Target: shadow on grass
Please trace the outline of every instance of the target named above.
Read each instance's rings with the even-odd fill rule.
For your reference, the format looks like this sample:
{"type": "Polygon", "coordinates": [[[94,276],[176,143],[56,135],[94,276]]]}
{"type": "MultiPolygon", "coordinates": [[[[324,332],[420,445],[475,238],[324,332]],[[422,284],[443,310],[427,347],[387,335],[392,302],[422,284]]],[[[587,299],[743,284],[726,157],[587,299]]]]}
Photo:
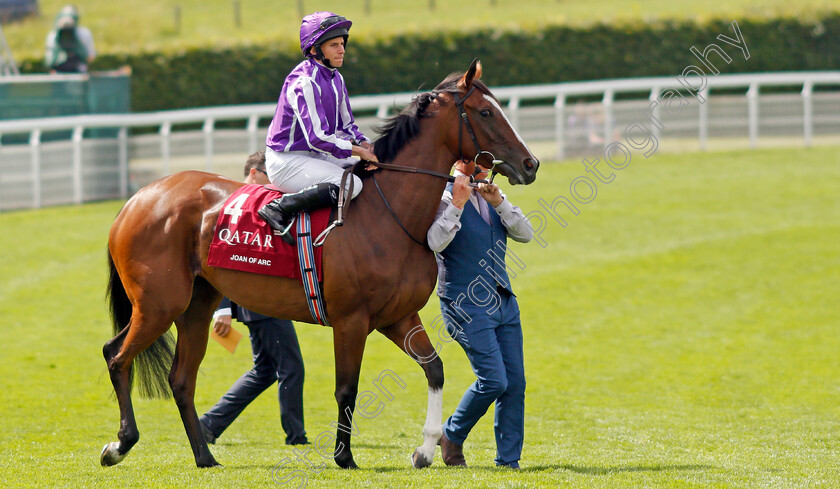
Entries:
{"type": "Polygon", "coordinates": [[[672,471],[690,471],[711,469],[714,466],[697,464],[683,465],[660,465],[613,467],[599,467],[579,466],[568,464],[563,464],[559,465],[534,466],[523,469],[527,471],[536,470],[554,469],[559,468],[583,474],[596,475],[607,475],[615,473],[632,472],[649,472],[672,471]]]}
{"type": "Polygon", "coordinates": [[[394,449],[398,450],[403,447],[401,445],[395,444],[358,443],[354,443],[352,448],[354,450],[358,448],[373,449],[394,449]]]}
{"type": "MultiPolygon", "coordinates": [[[[569,464],[548,464],[542,465],[525,466],[520,471],[524,473],[552,470],[567,470],[581,474],[594,475],[608,475],[621,473],[644,472],[689,471],[711,470],[715,466],[696,464],[674,465],[621,466],[606,467],[580,466],[569,464]]],[[[506,468],[485,465],[479,466],[471,466],[467,468],[453,467],[448,467],[440,463],[436,463],[431,467],[419,470],[437,472],[443,470],[460,472],[479,471],[506,473],[515,473],[516,471],[506,468]]],[[[360,466],[359,471],[363,472],[388,473],[395,472],[418,471],[409,465],[401,466],[360,466]]],[[[267,467],[261,464],[252,464],[248,465],[232,465],[225,468],[233,470],[271,469],[275,466],[267,467]]],[[[330,461],[326,460],[319,461],[319,467],[313,468],[318,472],[325,469],[339,471],[348,470],[340,468],[330,461]]],[[[313,470],[312,467],[300,466],[302,467],[289,467],[289,470],[313,470]]]]}
{"type": "MultiPolygon", "coordinates": [[[[549,470],[567,470],[578,473],[590,475],[606,475],[629,472],[654,472],[677,471],[695,471],[713,469],[711,465],[692,464],[688,465],[665,465],[598,467],[591,467],[566,464],[547,464],[522,467],[521,472],[539,472],[549,470]]],[[[436,463],[429,469],[435,469],[462,471],[490,471],[515,473],[511,469],[494,466],[471,466],[467,468],[455,468],[436,463]]],[[[363,469],[370,470],[374,472],[395,472],[409,470],[417,470],[410,467],[364,467],[363,469]]]]}

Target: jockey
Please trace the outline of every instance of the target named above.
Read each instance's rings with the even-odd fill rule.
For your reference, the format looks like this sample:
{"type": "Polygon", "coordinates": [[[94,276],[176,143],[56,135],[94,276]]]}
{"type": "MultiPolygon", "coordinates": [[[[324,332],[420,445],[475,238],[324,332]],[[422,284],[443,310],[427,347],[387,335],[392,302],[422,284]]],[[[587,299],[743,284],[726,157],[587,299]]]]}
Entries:
{"type": "MultiPolygon", "coordinates": [[[[288,231],[298,211],[335,205],[343,169],[356,163],[355,157],[372,162],[378,162],[369,139],[358,129],[351,111],[344,79],[337,69],[343,65],[345,49],[352,21],[330,12],[316,12],[303,18],[300,30],[300,47],[306,58],[286,77],[266,139],[266,168],[271,182],[285,194],[258,210],[259,215],[280,234],[287,243],[294,244],[288,231]]],[[[361,191],[362,182],[354,175],[353,198],[361,191]]]]}

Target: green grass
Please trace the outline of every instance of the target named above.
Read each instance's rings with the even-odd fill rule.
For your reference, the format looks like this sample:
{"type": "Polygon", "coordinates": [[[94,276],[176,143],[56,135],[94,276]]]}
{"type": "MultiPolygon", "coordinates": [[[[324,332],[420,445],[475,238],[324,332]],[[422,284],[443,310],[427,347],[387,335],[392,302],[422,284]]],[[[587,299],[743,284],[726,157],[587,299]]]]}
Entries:
{"type": "MultiPolygon", "coordinates": [[[[840,199],[840,147],[741,152],[638,156],[574,216],[564,213],[568,228],[551,221],[540,235],[547,247],[533,243],[511,247],[527,266],[515,278],[525,334],[527,387],[526,436],[521,472],[495,470],[491,412],[478,424],[465,445],[470,469],[444,468],[438,455],[433,467],[418,472],[409,467],[408,455],[420,443],[426,404],[425,382],[420,370],[381,335],[370,336],[359,389],[371,390],[371,381],[383,368],[393,369],[407,384],[375,419],[359,419],[353,449],[361,471],[342,471],[330,463],[319,473],[296,461],[289,466],[307,473],[309,487],[674,487],[678,488],[837,487],[840,482],[840,373],[837,298],[840,294],[840,199]]],[[[118,412],[100,349],[111,333],[104,300],[106,235],[120,202],[0,214],[0,317],[4,318],[0,346],[0,420],[0,478],[7,487],[273,487],[270,469],[294,453],[283,444],[275,392],[263,394],[211,449],[224,468],[197,470],[173,400],[134,400],[142,439],[123,463],[110,469],[98,466],[101,446],[116,439],[118,412]]],[[[328,430],[335,417],[331,336],[326,328],[302,324],[298,328],[307,369],[305,398],[306,424],[311,439],[328,430]]],[[[195,397],[200,410],[207,409],[251,363],[246,343],[233,355],[210,343],[195,397]]],[[[569,195],[569,181],[585,173],[578,161],[543,165],[537,182],[529,187],[503,187],[526,211],[540,210],[537,200],[569,195]]],[[[473,378],[463,351],[452,342],[441,349],[447,373],[443,410],[447,416],[473,378]]],[[[437,314],[434,298],[422,315],[428,326],[437,314]]]]}
{"type": "MultiPolygon", "coordinates": [[[[795,2],[784,0],[734,0],[727,2],[676,2],[669,0],[601,0],[596,2],[585,0],[474,0],[454,2],[435,1],[436,11],[429,12],[429,2],[417,0],[354,0],[350,2],[335,0],[304,1],[305,11],[326,10],[337,12],[354,20],[353,37],[359,40],[408,32],[467,29],[487,26],[507,29],[530,28],[553,24],[589,24],[601,22],[655,21],[669,19],[694,19],[705,21],[714,18],[736,19],[790,16],[809,18],[820,12],[839,11],[840,7],[835,0],[806,0],[795,2]],[[370,14],[365,13],[366,3],[370,5],[370,14]]],[[[142,2],[90,0],[80,3],[81,22],[92,30],[100,52],[136,52],[197,46],[271,42],[296,44],[300,19],[296,1],[240,0],[242,24],[239,28],[234,24],[233,1],[168,0],[149,0],[142,2]],[[174,6],[181,6],[180,30],[176,30],[174,6]]],[[[44,37],[52,26],[55,15],[66,2],[62,0],[41,0],[41,17],[3,26],[8,41],[17,60],[43,57],[44,37]]]]}

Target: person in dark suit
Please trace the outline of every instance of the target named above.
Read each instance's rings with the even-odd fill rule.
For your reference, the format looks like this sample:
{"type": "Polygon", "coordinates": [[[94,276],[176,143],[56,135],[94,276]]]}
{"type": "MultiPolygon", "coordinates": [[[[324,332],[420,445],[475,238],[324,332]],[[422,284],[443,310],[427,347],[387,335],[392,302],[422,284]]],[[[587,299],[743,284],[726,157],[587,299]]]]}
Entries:
{"type": "MultiPolygon", "coordinates": [[[[200,418],[206,441],[212,444],[255,398],[275,383],[279,383],[278,392],[280,408],[281,425],[286,434],[286,445],[308,444],[304,425],[303,402],[304,366],[296,332],[291,321],[262,315],[238,306],[227,298],[223,299],[214,315],[214,331],[221,336],[226,336],[230,333],[232,319],[236,319],[248,326],[253,355],[253,367],[239,378],[222,398],[200,418]]],[[[251,155],[246,162],[244,183],[266,184],[270,183],[265,173],[265,153],[261,151],[251,155]]]]}

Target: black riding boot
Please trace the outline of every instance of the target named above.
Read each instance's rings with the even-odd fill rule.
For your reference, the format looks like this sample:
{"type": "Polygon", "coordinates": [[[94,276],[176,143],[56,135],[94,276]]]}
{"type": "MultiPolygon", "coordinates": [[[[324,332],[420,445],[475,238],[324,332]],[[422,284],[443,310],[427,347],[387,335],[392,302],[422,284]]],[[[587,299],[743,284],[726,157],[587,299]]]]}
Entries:
{"type": "Polygon", "coordinates": [[[301,211],[337,205],[339,186],[329,183],[320,183],[306,188],[296,193],[286,194],[281,197],[270,202],[258,211],[259,216],[263,218],[272,228],[280,232],[282,239],[290,245],[294,245],[294,240],[291,235],[290,229],[295,217],[301,211]]]}

